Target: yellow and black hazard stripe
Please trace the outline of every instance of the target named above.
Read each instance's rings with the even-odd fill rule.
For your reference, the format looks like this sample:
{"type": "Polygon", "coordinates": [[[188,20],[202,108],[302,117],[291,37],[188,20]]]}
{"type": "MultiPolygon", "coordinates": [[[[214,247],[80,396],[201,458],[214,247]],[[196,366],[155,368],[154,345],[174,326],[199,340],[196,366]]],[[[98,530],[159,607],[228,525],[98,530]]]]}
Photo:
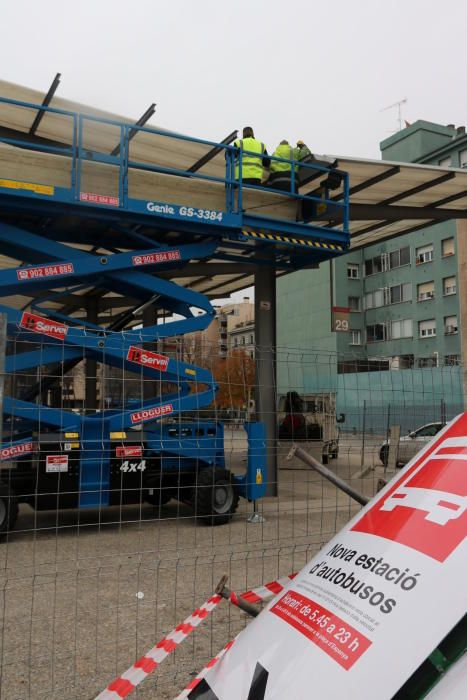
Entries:
{"type": "Polygon", "coordinates": [[[258,239],[273,241],[281,243],[286,243],[313,248],[340,252],[345,250],[344,246],[334,243],[326,243],[319,241],[291,237],[278,234],[249,231],[244,230],[242,232],[245,236],[258,239]]]}

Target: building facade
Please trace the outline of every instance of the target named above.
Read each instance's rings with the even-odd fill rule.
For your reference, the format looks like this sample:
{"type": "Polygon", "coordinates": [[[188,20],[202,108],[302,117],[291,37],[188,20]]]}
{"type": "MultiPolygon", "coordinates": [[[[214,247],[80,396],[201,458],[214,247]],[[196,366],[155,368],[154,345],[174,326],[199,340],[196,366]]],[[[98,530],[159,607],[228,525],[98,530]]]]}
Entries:
{"type": "MultiPolygon", "coordinates": [[[[404,414],[405,427],[414,428],[414,423],[437,419],[443,413],[451,414],[463,408],[462,355],[462,332],[460,299],[463,253],[459,249],[456,222],[451,221],[416,230],[384,242],[372,244],[325,263],[317,270],[301,271],[278,279],[278,347],[305,349],[308,360],[301,369],[298,362],[278,362],[278,390],[280,394],[292,389],[306,394],[321,390],[335,393],[338,410],[346,414],[349,423],[344,427],[361,427],[362,421],[383,422],[391,410],[404,414]],[[350,310],[343,332],[332,330],[332,307],[350,310]]],[[[464,127],[444,126],[419,121],[382,142],[381,148],[383,160],[408,161],[454,167],[467,167],[467,138],[464,127]]]]}

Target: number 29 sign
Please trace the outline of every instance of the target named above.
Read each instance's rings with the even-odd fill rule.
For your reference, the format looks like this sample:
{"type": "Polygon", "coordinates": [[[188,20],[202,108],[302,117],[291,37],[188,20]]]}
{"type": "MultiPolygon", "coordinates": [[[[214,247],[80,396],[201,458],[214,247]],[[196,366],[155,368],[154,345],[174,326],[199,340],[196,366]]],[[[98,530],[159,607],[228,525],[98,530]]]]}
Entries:
{"type": "Polygon", "coordinates": [[[332,309],[332,332],[348,332],[350,328],[349,319],[350,309],[347,307],[334,306],[332,309]]]}

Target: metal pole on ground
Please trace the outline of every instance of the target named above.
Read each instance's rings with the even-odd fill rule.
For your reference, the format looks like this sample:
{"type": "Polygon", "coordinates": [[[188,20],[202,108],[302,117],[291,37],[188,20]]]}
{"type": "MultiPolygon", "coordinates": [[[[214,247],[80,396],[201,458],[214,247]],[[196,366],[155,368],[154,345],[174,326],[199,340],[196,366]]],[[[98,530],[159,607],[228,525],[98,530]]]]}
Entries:
{"type": "Polygon", "coordinates": [[[362,437],[361,458],[361,466],[363,469],[364,463],[365,441],[366,421],[366,400],[364,400],[363,403],[363,409],[362,430],[362,437]]]}
{"type": "Polygon", "coordinates": [[[347,494],[352,498],[362,505],[366,505],[370,499],[354,489],[329,469],[294,443],[287,457],[288,460],[293,458],[295,456],[315,470],[325,478],[347,494]]]}

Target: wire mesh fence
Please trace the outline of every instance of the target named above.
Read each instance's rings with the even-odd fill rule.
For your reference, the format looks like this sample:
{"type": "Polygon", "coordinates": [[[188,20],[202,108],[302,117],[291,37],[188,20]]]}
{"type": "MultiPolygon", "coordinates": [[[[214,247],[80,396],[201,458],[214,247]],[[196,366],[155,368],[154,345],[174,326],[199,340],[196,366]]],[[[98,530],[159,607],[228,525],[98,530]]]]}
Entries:
{"type": "MultiPolygon", "coordinates": [[[[461,368],[458,364],[401,369],[369,369],[360,361],[327,353],[275,348],[276,402],[269,407],[277,434],[267,434],[262,448],[245,429],[245,421],[254,420],[259,393],[252,351],[230,351],[219,356],[219,347],[186,337],[148,346],[134,339],[133,344],[153,360],[151,375],[141,361],[131,363],[123,333],[112,336],[111,352],[91,355],[76,347],[18,331],[7,343],[0,500],[3,540],[0,544],[1,632],[0,700],[91,699],[211,596],[221,576],[227,574],[229,588],[240,592],[298,571],[314,553],[342,527],[360,506],[295,458],[285,459],[295,441],[365,496],[374,496],[379,478],[387,478],[423,446],[443,423],[463,409],[461,368]],[[276,481],[277,497],[238,498],[239,492],[253,497],[263,481],[276,481]],[[255,459],[277,463],[277,470],[258,474],[255,459]],[[200,475],[218,470],[220,478],[215,482],[200,475]],[[173,411],[153,413],[154,407],[169,405],[173,411]],[[120,363],[111,358],[120,351],[120,363]]],[[[225,601],[133,691],[134,698],[175,698],[198,670],[249,622],[244,612],[225,601]]]]}

